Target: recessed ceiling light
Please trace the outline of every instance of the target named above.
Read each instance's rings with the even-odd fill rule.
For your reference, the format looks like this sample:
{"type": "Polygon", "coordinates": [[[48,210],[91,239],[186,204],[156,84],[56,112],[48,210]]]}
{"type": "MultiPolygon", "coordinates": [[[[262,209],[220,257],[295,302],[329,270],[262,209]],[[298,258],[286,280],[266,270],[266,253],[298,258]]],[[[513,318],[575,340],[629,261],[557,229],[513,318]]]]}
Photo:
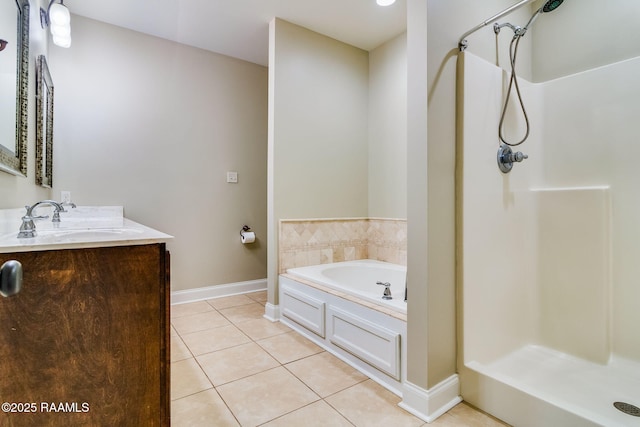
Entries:
{"type": "Polygon", "coordinates": [[[388,6],[393,4],[394,2],[395,4],[395,0],[376,0],[377,4],[381,6],[388,6]]]}

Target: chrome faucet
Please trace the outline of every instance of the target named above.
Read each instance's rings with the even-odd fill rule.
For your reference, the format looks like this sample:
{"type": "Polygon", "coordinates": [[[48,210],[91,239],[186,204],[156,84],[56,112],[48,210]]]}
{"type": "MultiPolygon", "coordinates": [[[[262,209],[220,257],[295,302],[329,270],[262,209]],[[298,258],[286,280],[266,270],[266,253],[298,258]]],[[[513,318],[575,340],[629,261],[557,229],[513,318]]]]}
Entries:
{"type": "Polygon", "coordinates": [[[392,295],[390,289],[391,284],[388,282],[383,282],[379,281],[375,283],[378,285],[386,286],[385,287],[383,294],[382,299],[386,300],[390,300],[392,299],[392,295]]]}
{"type": "Polygon", "coordinates": [[[41,205],[50,205],[54,207],[54,212],[52,222],[60,222],[60,212],[66,212],[62,204],[51,200],[46,200],[35,203],[32,207],[26,206],[25,205],[26,213],[22,218],[22,222],[18,236],[18,238],[28,238],[36,236],[36,227],[33,219],[45,219],[49,216],[34,216],[33,213],[35,208],[41,205]]]}

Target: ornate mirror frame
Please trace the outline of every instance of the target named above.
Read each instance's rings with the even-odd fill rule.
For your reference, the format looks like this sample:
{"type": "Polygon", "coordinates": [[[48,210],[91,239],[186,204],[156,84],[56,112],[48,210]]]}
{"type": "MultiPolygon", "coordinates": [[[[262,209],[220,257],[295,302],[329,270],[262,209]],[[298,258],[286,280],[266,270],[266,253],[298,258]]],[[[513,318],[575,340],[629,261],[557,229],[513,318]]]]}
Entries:
{"type": "Polygon", "coordinates": [[[54,87],[45,56],[40,54],[37,59],[36,68],[36,184],[48,188],[52,188],[53,164],[53,127],[54,105],[54,87]]]}
{"type": "Polygon", "coordinates": [[[15,0],[17,11],[17,38],[19,45],[17,51],[16,72],[17,70],[16,89],[16,147],[15,151],[11,151],[0,145],[0,171],[4,171],[19,176],[27,176],[27,142],[28,120],[28,95],[29,49],[29,18],[30,8],[28,0],[15,0]]]}

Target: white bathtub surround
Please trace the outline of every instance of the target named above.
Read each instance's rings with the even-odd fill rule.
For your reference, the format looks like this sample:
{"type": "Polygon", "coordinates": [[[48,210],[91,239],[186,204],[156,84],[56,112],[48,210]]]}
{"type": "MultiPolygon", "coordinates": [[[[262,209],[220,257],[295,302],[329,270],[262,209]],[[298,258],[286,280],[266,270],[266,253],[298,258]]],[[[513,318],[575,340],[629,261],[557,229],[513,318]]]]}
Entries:
{"type": "Polygon", "coordinates": [[[405,219],[365,218],[337,218],[333,219],[307,219],[281,220],[279,228],[279,273],[283,273],[289,268],[299,267],[362,259],[373,259],[402,265],[406,265],[406,246],[407,232],[405,219]]]}
{"type": "Polygon", "coordinates": [[[375,260],[359,260],[289,269],[284,277],[291,277],[313,287],[359,304],[365,305],[396,317],[395,312],[403,314],[397,318],[406,321],[406,304],[404,297],[406,278],[406,267],[398,265],[375,260]],[[381,299],[385,288],[376,282],[390,283],[391,300],[381,299]],[[365,301],[372,303],[367,305],[365,301]]]}
{"type": "Polygon", "coordinates": [[[397,395],[402,397],[403,383],[406,379],[406,305],[403,291],[394,302],[382,300],[383,286],[376,285],[377,277],[382,276],[383,280],[404,280],[405,267],[371,260],[362,260],[353,262],[336,263],[289,270],[288,274],[280,275],[279,299],[280,303],[280,321],[289,326],[362,372],[397,395]],[[324,273],[335,274],[347,278],[353,275],[352,268],[359,268],[368,279],[370,287],[377,292],[377,300],[364,289],[349,289],[350,283],[340,283],[335,277],[331,279],[324,273]],[[384,276],[384,266],[388,266],[388,276],[384,276]]]}
{"type": "Polygon", "coordinates": [[[280,276],[279,294],[281,321],[354,367],[403,399],[399,406],[427,422],[431,422],[461,401],[458,376],[454,375],[429,390],[422,389],[408,382],[406,377],[407,351],[406,303],[403,298],[407,267],[375,260],[359,260],[290,269],[280,276]],[[384,288],[375,282],[391,282],[392,301],[382,299],[384,288]]]}

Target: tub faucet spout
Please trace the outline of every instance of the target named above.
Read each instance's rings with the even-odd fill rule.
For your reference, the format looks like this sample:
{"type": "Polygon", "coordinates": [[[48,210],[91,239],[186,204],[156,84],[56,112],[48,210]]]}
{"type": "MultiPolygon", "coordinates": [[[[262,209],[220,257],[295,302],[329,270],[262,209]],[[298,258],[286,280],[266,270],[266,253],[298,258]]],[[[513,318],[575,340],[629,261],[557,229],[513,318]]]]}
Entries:
{"type": "Polygon", "coordinates": [[[383,294],[382,299],[387,300],[391,300],[392,298],[391,292],[390,289],[391,284],[388,282],[383,282],[379,281],[375,283],[378,285],[386,286],[385,287],[383,294]]]}
{"type": "Polygon", "coordinates": [[[35,207],[42,205],[52,205],[55,209],[52,222],[60,222],[59,212],[66,212],[62,205],[52,200],[45,200],[36,203],[30,207],[25,205],[26,213],[22,218],[22,222],[18,236],[18,238],[28,238],[36,236],[36,227],[33,219],[43,219],[49,216],[35,216],[33,215],[35,207]]]}

